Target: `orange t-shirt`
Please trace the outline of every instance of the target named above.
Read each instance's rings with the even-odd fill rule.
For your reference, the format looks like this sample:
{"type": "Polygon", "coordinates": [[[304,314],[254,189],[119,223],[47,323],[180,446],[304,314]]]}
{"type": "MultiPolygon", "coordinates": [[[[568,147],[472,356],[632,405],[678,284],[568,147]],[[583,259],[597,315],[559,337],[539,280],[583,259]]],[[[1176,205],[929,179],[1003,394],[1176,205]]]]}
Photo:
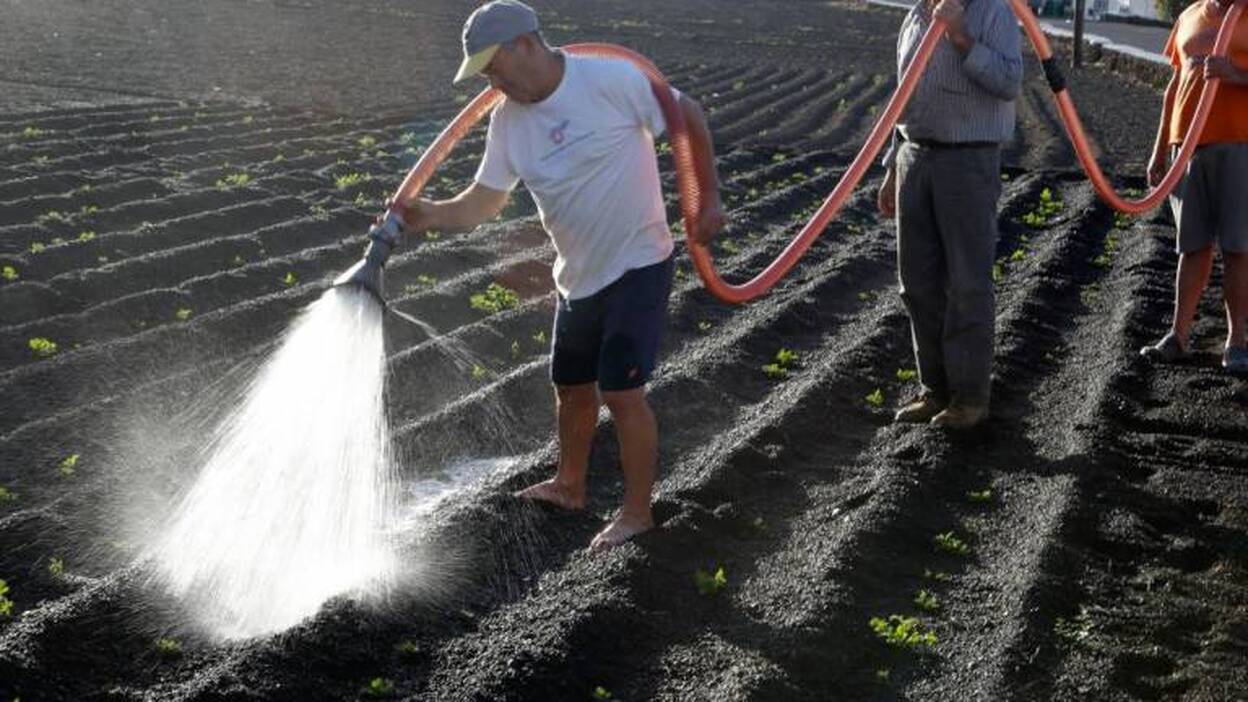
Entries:
{"type": "MultiPolygon", "coordinates": [[[[1210,55],[1226,11],[1213,0],[1198,0],[1183,12],[1175,24],[1163,53],[1179,73],[1178,90],[1169,120],[1169,142],[1173,144],[1182,142],[1196,109],[1204,83],[1203,66],[1193,70],[1188,64],[1188,57],[1210,55]]],[[[1198,144],[1233,142],[1248,142],[1248,86],[1231,84],[1223,79],[1204,128],[1198,139],[1198,144]]],[[[1237,22],[1228,50],[1232,63],[1241,70],[1248,70],[1248,10],[1237,22]]]]}

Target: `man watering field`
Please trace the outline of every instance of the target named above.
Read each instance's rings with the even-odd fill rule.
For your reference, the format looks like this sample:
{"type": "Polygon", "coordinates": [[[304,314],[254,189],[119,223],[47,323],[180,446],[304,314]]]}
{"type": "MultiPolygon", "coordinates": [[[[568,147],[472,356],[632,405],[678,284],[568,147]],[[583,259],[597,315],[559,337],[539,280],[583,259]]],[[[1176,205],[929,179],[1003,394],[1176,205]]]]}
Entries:
{"type": "MultiPolygon", "coordinates": [[[[673,275],[673,241],[667,224],[653,140],[667,126],[648,79],[630,63],[620,60],[574,56],[548,46],[538,31],[538,18],[531,8],[514,0],[497,0],[479,8],[467,20],[463,34],[464,59],[455,81],[481,74],[507,98],[492,113],[485,149],[474,183],[452,200],[407,202],[406,227],[411,230],[467,231],[499,215],[518,181],[523,181],[532,194],[557,255],[552,271],[558,294],[551,353],[551,377],[556,389],[559,459],[555,477],[517,493],[573,510],[585,507],[588,460],[600,402],[606,404],[615,423],[625,483],[624,501],[618,516],[592,539],[592,548],[613,547],[652,527],[651,494],[657,458],[657,424],[643,390],[655,366],[673,275]]],[[[695,153],[713,173],[711,138],[699,105],[673,90],[689,127],[695,153]]],[[[725,219],[717,190],[707,197],[692,238],[705,244],[722,228],[725,219]]]]}
{"type": "Polygon", "coordinates": [[[896,130],[894,141],[883,160],[888,172],[877,196],[880,213],[897,219],[898,267],[902,297],[910,317],[917,366],[923,389],[922,396],[896,413],[897,421],[930,423],[951,428],[970,428],[988,415],[994,327],[994,285],[991,273],[997,238],[997,202],[1000,192],[1000,143],[1012,136],[1015,120],[1014,100],[1021,90],[1022,63],[1019,32],[1013,15],[1002,0],[921,0],[904,20],[898,42],[898,74],[904,73],[933,17],[944,20],[948,26],[896,130]]]}

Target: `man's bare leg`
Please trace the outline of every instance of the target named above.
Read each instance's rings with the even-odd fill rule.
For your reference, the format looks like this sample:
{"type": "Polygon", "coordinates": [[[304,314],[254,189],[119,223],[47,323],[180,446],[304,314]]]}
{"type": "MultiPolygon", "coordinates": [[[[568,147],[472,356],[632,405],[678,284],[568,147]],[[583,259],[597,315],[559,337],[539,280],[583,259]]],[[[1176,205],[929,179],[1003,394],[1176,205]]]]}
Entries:
{"type": "Polygon", "coordinates": [[[657,459],[658,435],[657,422],[646,398],[644,388],[623,391],[603,392],[603,400],[611,412],[616,429],[625,486],[623,503],[619,514],[612,522],[595,536],[590,545],[591,549],[600,550],[618,546],[634,536],[652,528],[651,498],[657,459]]]}
{"type": "Polygon", "coordinates": [[[556,386],[557,414],[559,441],[559,461],[555,477],[517,492],[515,496],[540,500],[571,510],[584,509],[586,501],[586,479],[589,457],[593,435],[596,428],[599,402],[596,383],[556,386]]]}
{"type": "Polygon", "coordinates": [[[1226,309],[1228,330],[1226,346],[1245,346],[1246,340],[1245,326],[1248,322],[1248,252],[1223,252],[1224,269],[1223,274],[1223,289],[1226,309]]]}
{"type": "Polygon", "coordinates": [[[1198,251],[1181,254],[1176,275],[1176,289],[1174,318],[1172,324],[1172,330],[1184,350],[1190,350],[1190,332],[1201,297],[1208,283],[1213,264],[1213,246],[1198,251]]]}

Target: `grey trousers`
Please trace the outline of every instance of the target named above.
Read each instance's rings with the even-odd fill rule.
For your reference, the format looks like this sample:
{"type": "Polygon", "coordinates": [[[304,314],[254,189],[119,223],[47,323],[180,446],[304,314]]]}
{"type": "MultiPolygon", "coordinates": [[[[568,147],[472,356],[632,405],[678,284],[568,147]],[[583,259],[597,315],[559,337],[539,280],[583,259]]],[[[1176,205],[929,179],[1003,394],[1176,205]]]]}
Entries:
{"type": "Polygon", "coordinates": [[[996,146],[951,149],[929,148],[906,142],[897,155],[897,248],[901,297],[908,311],[919,377],[924,389],[940,398],[972,405],[989,403],[993,351],[995,298],[992,270],[998,236],[997,204],[1000,193],[1000,149],[996,146]]]}

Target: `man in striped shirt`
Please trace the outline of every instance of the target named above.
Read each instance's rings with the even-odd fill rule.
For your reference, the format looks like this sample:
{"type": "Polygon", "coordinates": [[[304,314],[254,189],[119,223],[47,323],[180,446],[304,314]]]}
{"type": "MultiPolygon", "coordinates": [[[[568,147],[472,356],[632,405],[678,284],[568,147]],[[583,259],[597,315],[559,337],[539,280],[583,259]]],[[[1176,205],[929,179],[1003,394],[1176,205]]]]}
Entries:
{"type": "Polygon", "coordinates": [[[898,229],[898,267],[902,298],[910,317],[917,366],[923,389],[919,398],[896,413],[896,421],[925,423],[957,429],[973,427],[988,416],[994,328],[994,287],[992,273],[997,237],[997,202],[1000,192],[1000,144],[1014,134],[1015,100],[1021,90],[1022,64],[1019,28],[1004,0],[920,0],[903,22],[898,42],[898,70],[903,74],[934,17],[945,21],[947,28],[898,126],[883,162],[888,172],[878,194],[878,206],[884,217],[896,217],[898,229]]]}

